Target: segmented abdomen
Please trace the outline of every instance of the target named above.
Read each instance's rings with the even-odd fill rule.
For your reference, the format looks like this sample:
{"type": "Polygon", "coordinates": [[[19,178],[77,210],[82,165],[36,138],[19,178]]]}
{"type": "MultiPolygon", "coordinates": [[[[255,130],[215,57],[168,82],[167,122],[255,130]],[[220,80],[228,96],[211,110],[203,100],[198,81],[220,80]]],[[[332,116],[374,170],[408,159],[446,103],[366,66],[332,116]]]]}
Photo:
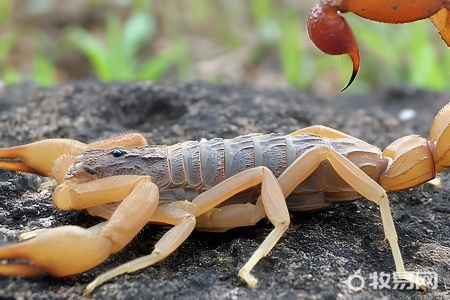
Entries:
{"type": "Polygon", "coordinates": [[[274,174],[278,176],[284,171],[288,163],[286,155],[286,136],[277,134],[263,135],[253,134],[241,136],[231,139],[227,139],[215,138],[210,140],[198,142],[190,141],[174,145],[168,147],[168,155],[169,165],[172,181],[175,186],[186,186],[192,188],[198,188],[202,187],[207,189],[244,170],[264,165],[271,169],[274,174]]]}
{"type": "Polygon", "coordinates": [[[323,145],[332,148],[341,154],[348,157],[350,153],[364,153],[363,157],[354,163],[361,167],[376,164],[381,157],[381,150],[357,139],[329,139],[309,134],[301,134],[297,136],[274,134],[261,135],[257,134],[252,134],[229,139],[214,138],[210,140],[198,142],[192,141],[185,142],[168,147],[168,158],[172,184],[176,186],[187,186],[193,188],[203,187],[210,188],[230,177],[244,170],[258,166],[264,166],[270,169],[276,177],[282,174],[288,166],[294,162],[299,156],[317,145],[323,145]]]}
{"type": "MultiPolygon", "coordinates": [[[[168,159],[172,185],[168,188],[183,187],[186,192],[190,191],[194,197],[196,192],[202,189],[208,189],[241,171],[259,166],[264,166],[270,169],[277,178],[300,156],[307,151],[318,145],[324,145],[336,151],[349,159],[371,177],[376,180],[384,169],[383,158],[379,149],[360,140],[347,138],[337,139],[330,139],[310,134],[291,135],[273,134],[262,135],[258,134],[252,134],[229,139],[214,138],[210,140],[198,142],[189,141],[168,147],[168,159]]],[[[294,191],[287,202],[291,209],[303,210],[319,208],[328,206],[332,203],[358,199],[358,194],[343,180],[339,177],[328,161],[323,161],[314,173],[294,191]]]]}

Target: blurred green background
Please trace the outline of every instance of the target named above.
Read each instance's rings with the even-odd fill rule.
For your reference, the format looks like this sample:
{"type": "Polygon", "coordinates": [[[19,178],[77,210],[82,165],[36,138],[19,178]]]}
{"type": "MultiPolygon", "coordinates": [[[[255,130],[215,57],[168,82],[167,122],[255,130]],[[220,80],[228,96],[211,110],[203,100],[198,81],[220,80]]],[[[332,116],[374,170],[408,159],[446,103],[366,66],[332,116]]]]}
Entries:
{"type": "MultiPolygon", "coordinates": [[[[8,85],[21,81],[31,81],[44,86],[50,86],[77,79],[96,78],[104,81],[190,79],[200,79],[215,82],[249,82],[266,86],[289,86],[327,97],[335,96],[347,82],[351,73],[351,60],[345,56],[327,56],[314,47],[309,40],[306,28],[307,15],[317,0],[109,0],[73,0],[69,1],[47,0],[1,0],[0,5],[0,72],[3,83],[8,85]]],[[[449,90],[450,52],[429,20],[402,25],[382,24],[363,19],[350,13],[344,15],[352,27],[360,47],[362,61],[359,75],[346,93],[361,92],[373,87],[407,84],[433,90],[449,90]]]]}

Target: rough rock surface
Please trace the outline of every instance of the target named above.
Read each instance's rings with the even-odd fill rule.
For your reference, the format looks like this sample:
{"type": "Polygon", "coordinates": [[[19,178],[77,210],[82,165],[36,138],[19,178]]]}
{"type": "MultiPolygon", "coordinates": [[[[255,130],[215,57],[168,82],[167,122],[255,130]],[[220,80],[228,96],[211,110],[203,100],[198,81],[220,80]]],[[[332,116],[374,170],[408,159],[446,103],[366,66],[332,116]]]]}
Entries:
{"type": "MultiPolygon", "coordinates": [[[[450,177],[442,174],[443,188],[428,184],[403,192],[390,194],[391,206],[406,267],[410,270],[437,272],[439,281],[436,289],[425,292],[413,290],[375,289],[369,286],[373,272],[393,273],[393,261],[388,243],[384,239],[378,207],[365,199],[313,214],[293,214],[291,227],[272,251],[253,270],[260,282],[257,290],[251,290],[237,278],[237,272],[273,227],[265,220],[253,227],[233,229],[225,233],[194,232],[175,253],[157,265],[135,273],[118,277],[100,286],[89,298],[96,299],[304,299],[445,299],[450,297],[450,206],[449,197],[450,177]],[[365,280],[365,288],[355,293],[343,282],[358,269],[365,280]]],[[[404,135],[416,133],[426,137],[434,115],[450,99],[449,95],[431,93],[407,88],[380,90],[367,94],[328,101],[311,97],[306,94],[290,90],[268,89],[245,85],[214,85],[200,82],[182,83],[124,83],[104,84],[93,82],[79,82],[48,90],[21,85],[4,90],[0,97],[0,146],[5,147],[53,137],[63,137],[90,141],[129,131],[141,131],[151,143],[173,143],[191,139],[234,136],[251,132],[289,132],[313,124],[322,124],[336,128],[381,147],[404,135]],[[417,116],[407,121],[399,121],[398,114],[405,108],[415,109],[417,116]]],[[[100,221],[82,212],[61,212],[51,204],[50,193],[37,191],[43,178],[0,170],[0,241],[13,242],[19,233],[40,228],[71,224],[89,226],[100,221]]],[[[148,225],[124,250],[113,256],[100,266],[80,275],[59,279],[50,278],[30,279],[0,277],[0,298],[5,299],[79,299],[87,283],[103,271],[150,252],[155,242],[168,228],[148,225]]]]}

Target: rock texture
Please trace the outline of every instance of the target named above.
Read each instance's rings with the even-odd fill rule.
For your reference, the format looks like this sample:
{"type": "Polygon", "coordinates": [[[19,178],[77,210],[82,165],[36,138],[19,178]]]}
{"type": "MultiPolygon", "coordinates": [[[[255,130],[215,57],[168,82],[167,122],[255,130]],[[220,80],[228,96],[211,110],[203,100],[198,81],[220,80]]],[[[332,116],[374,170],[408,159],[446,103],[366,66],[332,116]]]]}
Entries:
{"type": "MultiPolygon", "coordinates": [[[[378,207],[364,200],[334,207],[329,210],[313,214],[293,214],[291,227],[272,251],[253,270],[260,283],[256,290],[249,289],[237,278],[237,272],[273,227],[265,220],[253,227],[233,229],[225,233],[195,232],[174,254],[155,266],[132,274],[121,276],[101,286],[89,297],[93,299],[323,299],[412,299],[445,299],[450,297],[450,208],[449,195],[450,179],[445,172],[441,177],[443,185],[442,189],[429,184],[403,192],[390,194],[391,206],[406,267],[410,270],[437,272],[439,281],[437,288],[424,293],[414,290],[375,289],[369,286],[373,272],[392,273],[393,261],[389,246],[384,239],[378,207]],[[343,282],[358,270],[365,280],[365,287],[356,293],[343,282]]],[[[108,84],[86,81],[46,90],[23,85],[7,88],[0,96],[0,147],[12,146],[46,138],[61,137],[90,141],[129,131],[141,131],[151,143],[174,143],[190,139],[229,137],[251,132],[289,132],[313,124],[328,125],[382,147],[399,137],[413,133],[427,136],[434,114],[450,100],[449,96],[405,88],[373,91],[372,93],[328,101],[311,97],[306,94],[291,90],[269,89],[246,85],[214,85],[201,82],[179,83],[118,83],[108,84]],[[413,109],[418,115],[406,121],[400,121],[398,115],[405,108],[413,109]]],[[[0,170],[0,241],[11,242],[22,232],[44,227],[54,227],[66,224],[89,226],[100,221],[82,212],[61,212],[51,204],[50,193],[37,191],[43,178],[0,170]]],[[[168,228],[148,225],[126,248],[89,272],[68,278],[57,279],[51,278],[29,279],[0,277],[0,297],[7,299],[79,299],[87,283],[103,271],[150,252],[155,242],[168,228]]]]}

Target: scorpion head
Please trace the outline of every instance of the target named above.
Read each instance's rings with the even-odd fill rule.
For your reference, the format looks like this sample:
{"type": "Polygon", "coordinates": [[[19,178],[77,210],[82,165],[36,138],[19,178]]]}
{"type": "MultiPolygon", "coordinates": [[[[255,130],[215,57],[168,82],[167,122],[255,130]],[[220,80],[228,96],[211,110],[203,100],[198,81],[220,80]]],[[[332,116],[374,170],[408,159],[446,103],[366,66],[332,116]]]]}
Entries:
{"type": "Polygon", "coordinates": [[[167,151],[165,146],[145,146],[143,147],[134,147],[130,148],[116,147],[108,149],[88,149],[81,155],[76,158],[73,165],[69,169],[66,176],[67,181],[74,178],[84,181],[88,181],[118,175],[149,175],[156,180],[160,180],[165,181],[167,174],[167,151]]]}

